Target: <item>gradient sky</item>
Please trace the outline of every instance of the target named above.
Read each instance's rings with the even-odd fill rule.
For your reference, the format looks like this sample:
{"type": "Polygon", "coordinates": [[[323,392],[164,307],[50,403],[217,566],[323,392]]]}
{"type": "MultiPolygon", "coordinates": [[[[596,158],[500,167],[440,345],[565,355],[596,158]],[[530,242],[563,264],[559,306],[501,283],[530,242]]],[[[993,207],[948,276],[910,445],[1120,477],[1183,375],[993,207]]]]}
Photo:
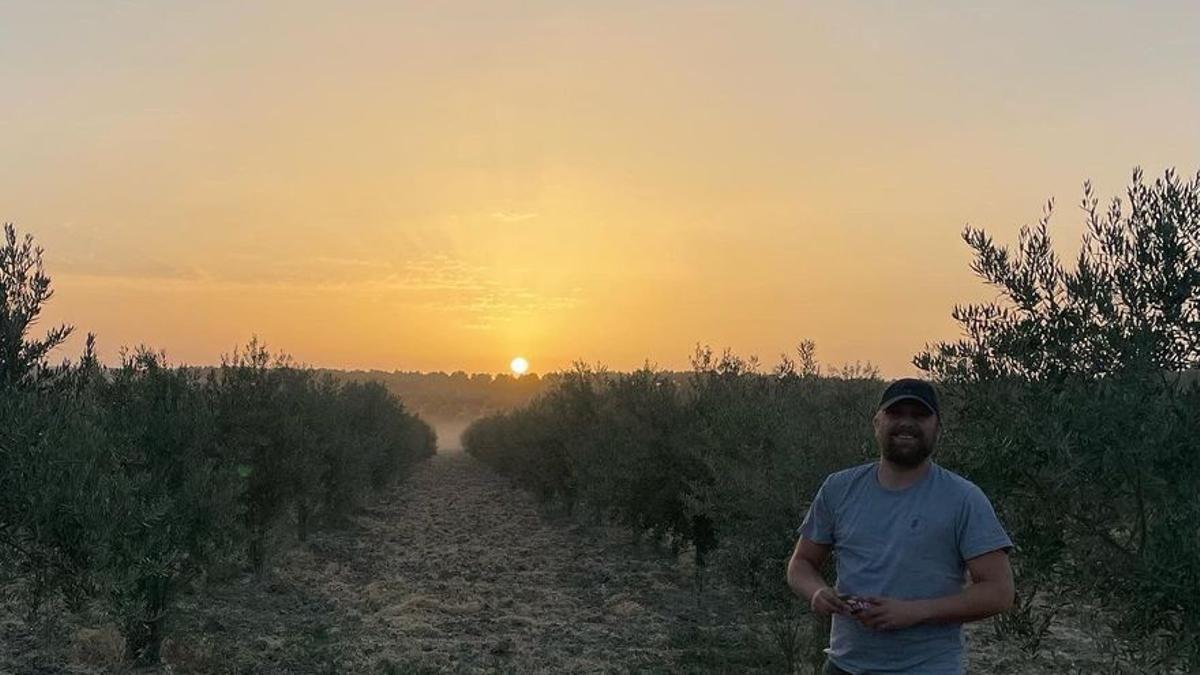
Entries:
{"type": "Polygon", "coordinates": [[[682,369],[697,342],[759,356],[769,364],[804,338],[815,339],[822,362],[872,361],[888,376],[913,373],[909,360],[926,342],[957,337],[952,306],[994,296],[970,273],[962,226],[979,224],[1007,243],[1055,197],[1060,250],[1068,254],[1079,245],[1081,184],[1090,177],[1104,199],[1122,192],[1135,165],[1153,177],[1172,165],[1187,175],[1200,168],[1200,3],[1192,2],[501,2],[0,2],[0,216],[40,242],[56,291],[39,329],[67,320],[79,333],[57,358],[77,355],[85,332],[97,332],[101,356],[111,363],[121,345],[144,343],[166,350],[172,362],[213,363],[254,334],[310,366],[499,372],[519,353],[542,373],[581,359],[623,369],[649,362],[682,369]]]}

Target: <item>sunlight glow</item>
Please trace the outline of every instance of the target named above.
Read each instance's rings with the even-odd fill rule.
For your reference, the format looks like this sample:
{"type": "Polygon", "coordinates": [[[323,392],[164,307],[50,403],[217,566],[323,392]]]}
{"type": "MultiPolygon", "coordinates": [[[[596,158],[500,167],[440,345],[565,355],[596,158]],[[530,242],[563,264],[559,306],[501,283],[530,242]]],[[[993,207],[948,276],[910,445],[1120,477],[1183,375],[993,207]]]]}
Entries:
{"type": "Polygon", "coordinates": [[[519,376],[527,372],[529,365],[528,361],[524,358],[518,356],[511,361],[510,366],[513,373],[519,376]]]}

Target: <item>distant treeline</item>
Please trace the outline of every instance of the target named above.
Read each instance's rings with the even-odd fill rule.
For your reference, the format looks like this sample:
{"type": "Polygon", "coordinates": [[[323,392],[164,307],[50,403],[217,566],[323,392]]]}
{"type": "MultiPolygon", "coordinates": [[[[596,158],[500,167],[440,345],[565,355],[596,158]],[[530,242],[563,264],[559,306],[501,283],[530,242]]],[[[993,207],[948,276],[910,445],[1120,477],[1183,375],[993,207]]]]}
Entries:
{"type": "Polygon", "coordinates": [[[530,373],[519,377],[506,374],[468,373],[457,371],[449,374],[442,372],[400,372],[323,369],[317,372],[327,373],[339,380],[350,382],[378,382],[404,401],[414,411],[426,419],[467,420],[525,405],[535,396],[553,385],[557,378],[555,374],[541,375],[530,373]]]}
{"type": "MultiPolygon", "coordinates": [[[[1001,293],[1002,301],[954,309],[965,337],[957,342],[932,344],[913,359],[942,389],[944,434],[935,460],[975,481],[990,496],[1016,544],[1017,606],[993,622],[996,631],[1027,652],[1036,654],[1065,597],[1092,598],[1123,640],[1106,643],[1114,651],[1110,672],[1193,672],[1200,664],[1200,385],[1200,177],[1184,182],[1172,173],[1148,185],[1136,171],[1126,199],[1101,210],[1088,189],[1083,202],[1088,228],[1073,270],[1062,266],[1047,233],[1049,213],[1034,227],[1022,228],[1016,253],[997,245],[981,230],[968,228],[962,236],[975,253],[972,270],[1001,293]]],[[[657,535],[676,546],[692,546],[700,571],[711,564],[747,589],[756,609],[773,618],[786,668],[804,657],[819,665],[827,636],[819,624],[787,623],[803,610],[784,584],[784,565],[810,500],[827,473],[878,457],[869,422],[884,383],[874,377],[821,376],[809,341],[770,373],[735,355],[698,351],[687,387],[652,370],[613,375],[577,368],[524,408],[477,421],[465,434],[466,450],[548,501],[657,535]]]]}
{"type": "Polygon", "coordinates": [[[336,522],[375,491],[389,486],[436,449],[433,430],[378,383],[343,382],[296,366],[254,341],[210,369],[168,366],[164,355],[141,347],[123,354],[120,366],[108,369],[96,360],[92,335],[78,361],[51,366],[46,355],[72,332],[65,325],[36,340],[27,333],[51,293],[38,248],[8,225],[0,252],[0,582],[7,598],[22,597],[32,618],[47,611],[98,609],[120,628],[129,660],[157,663],[177,598],[209,581],[243,569],[262,574],[273,552],[288,539],[303,541],[314,524],[336,522]]]}
{"type": "MultiPolygon", "coordinates": [[[[437,372],[401,372],[319,369],[318,373],[331,375],[340,381],[353,382],[378,382],[404,401],[409,408],[425,419],[470,421],[484,416],[521,407],[527,404],[540,394],[557,386],[564,376],[563,372],[554,372],[542,375],[531,373],[520,376],[480,373],[471,374],[461,371],[451,373],[437,372]]],[[[689,373],[666,373],[663,375],[685,383],[689,373]]]]}

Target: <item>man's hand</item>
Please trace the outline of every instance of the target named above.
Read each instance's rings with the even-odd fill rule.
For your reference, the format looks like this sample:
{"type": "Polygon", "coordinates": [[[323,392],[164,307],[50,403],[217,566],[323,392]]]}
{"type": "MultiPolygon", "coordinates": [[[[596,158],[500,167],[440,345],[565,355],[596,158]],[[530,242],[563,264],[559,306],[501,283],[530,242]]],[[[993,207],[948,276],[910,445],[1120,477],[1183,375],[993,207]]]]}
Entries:
{"type": "Polygon", "coordinates": [[[925,621],[921,602],[869,596],[863,598],[870,606],[855,612],[853,616],[866,626],[878,630],[896,630],[906,628],[925,621]]]}
{"type": "Polygon", "coordinates": [[[836,592],[830,586],[821,586],[812,596],[810,600],[810,607],[816,613],[823,616],[827,616],[835,613],[848,616],[851,614],[850,607],[838,597],[836,592]]]}

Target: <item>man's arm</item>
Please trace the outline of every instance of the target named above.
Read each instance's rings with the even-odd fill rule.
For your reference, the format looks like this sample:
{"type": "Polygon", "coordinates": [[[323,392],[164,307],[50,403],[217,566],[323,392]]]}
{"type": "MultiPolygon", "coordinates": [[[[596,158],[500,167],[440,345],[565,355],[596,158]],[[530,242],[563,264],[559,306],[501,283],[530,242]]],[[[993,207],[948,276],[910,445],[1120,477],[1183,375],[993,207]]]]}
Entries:
{"type": "Polygon", "coordinates": [[[1012,569],[1007,552],[1001,548],[966,561],[973,582],[959,594],[920,601],[923,621],[929,623],[962,623],[980,620],[1009,610],[1013,605],[1015,593],[1012,569]]]}
{"type": "Polygon", "coordinates": [[[817,543],[802,537],[797,542],[787,568],[787,581],[790,588],[799,596],[809,600],[816,591],[823,587],[828,585],[819,571],[832,550],[830,545],[817,543]]]}
{"type": "Polygon", "coordinates": [[[963,623],[983,619],[1008,610],[1013,605],[1014,587],[1010,562],[1006,550],[998,549],[966,561],[973,583],[959,593],[939,598],[920,600],[902,600],[890,598],[868,597],[864,599],[875,605],[855,614],[864,625],[881,630],[895,630],[922,623],[963,623]]]}
{"type": "Polygon", "coordinates": [[[792,591],[806,600],[814,611],[823,614],[837,613],[849,615],[850,611],[848,606],[839,599],[834,591],[826,582],[819,571],[831,552],[832,545],[816,543],[802,536],[797,543],[787,568],[787,582],[792,591]]]}

